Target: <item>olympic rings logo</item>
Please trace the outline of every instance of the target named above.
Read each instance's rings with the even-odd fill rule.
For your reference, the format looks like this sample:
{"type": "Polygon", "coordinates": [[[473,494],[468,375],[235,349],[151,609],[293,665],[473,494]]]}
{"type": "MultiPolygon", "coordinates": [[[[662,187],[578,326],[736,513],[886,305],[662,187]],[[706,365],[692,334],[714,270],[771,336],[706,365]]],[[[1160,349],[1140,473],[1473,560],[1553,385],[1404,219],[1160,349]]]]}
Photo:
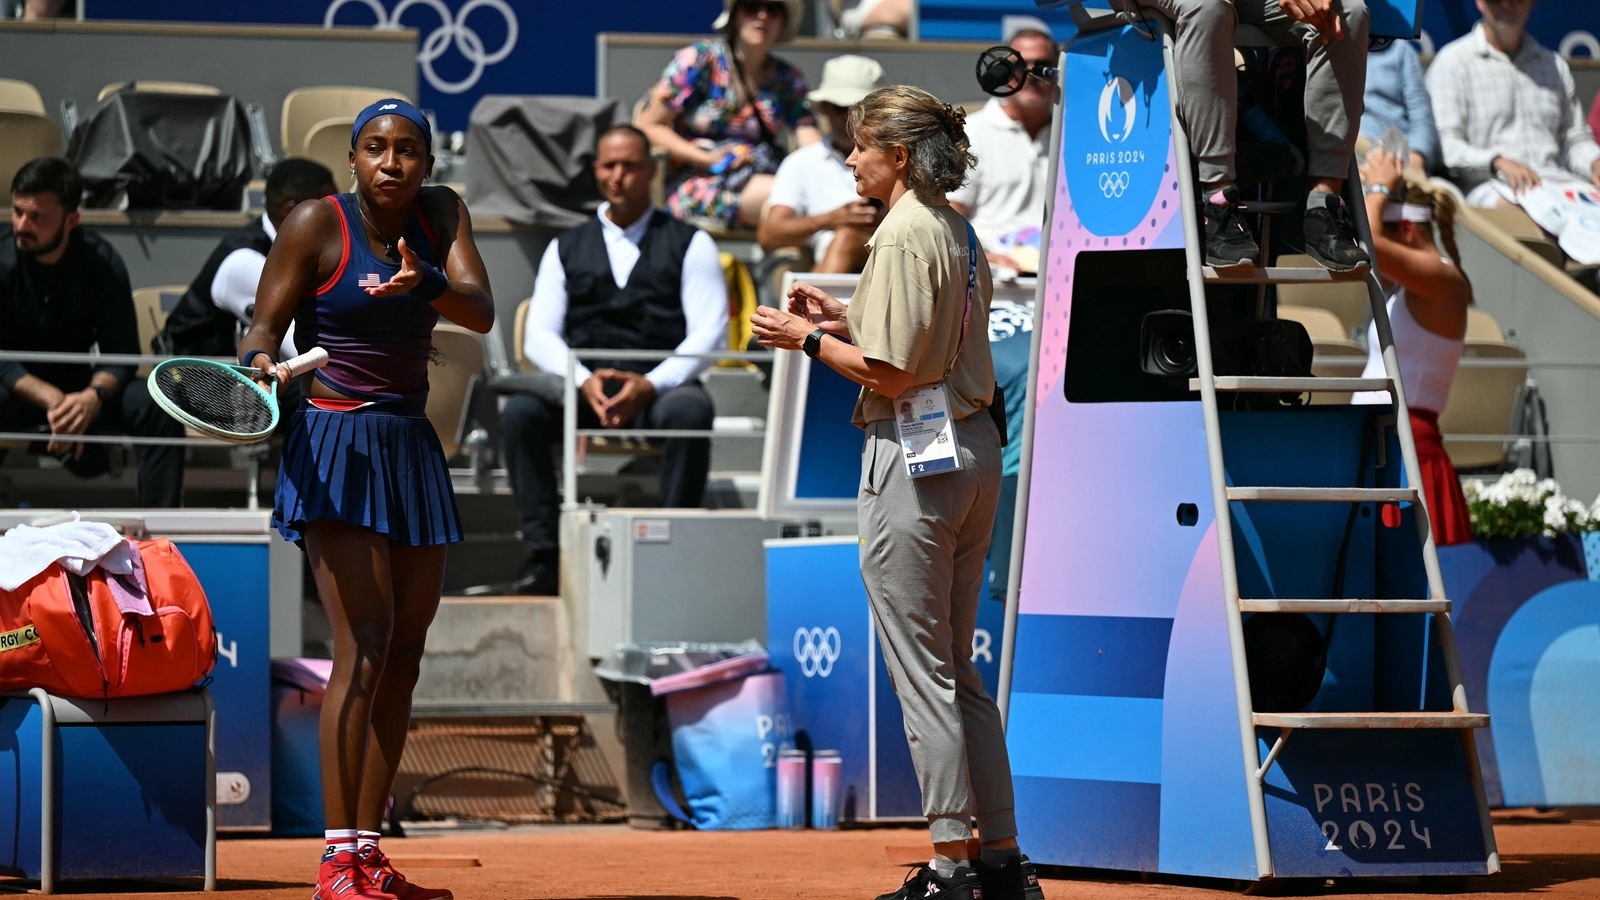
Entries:
{"type": "Polygon", "coordinates": [[[1102,172],[1098,180],[1099,188],[1107,199],[1122,197],[1130,183],[1130,174],[1124,170],[1116,172],[1102,172]]]}
{"type": "Polygon", "coordinates": [[[793,637],[793,651],[805,677],[828,677],[842,650],[841,639],[837,628],[831,626],[825,629],[798,627],[793,637]]]}
{"type": "Polygon", "coordinates": [[[422,6],[434,11],[442,23],[423,38],[417,58],[426,80],[434,89],[446,94],[459,94],[468,91],[479,81],[486,67],[500,63],[509,56],[518,39],[518,22],[514,10],[503,0],[469,0],[453,15],[444,0],[400,0],[392,14],[386,12],[381,0],[332,0],[325,15],[324,27],[333,27],[336,13],[349,2],[370,8],[378,19],[375,28],[399,29],[401,16],[413,6],[422,6]],[[506,35],[503,45],[492,52],[486,52],[482,38],[466,24],[469,14],[482,6],[500,13],[505,23],[506,35]],[[458,81],[446,81],[434,70],[434,64],[453,46],[472,66],[470,73],[458,81]]]}

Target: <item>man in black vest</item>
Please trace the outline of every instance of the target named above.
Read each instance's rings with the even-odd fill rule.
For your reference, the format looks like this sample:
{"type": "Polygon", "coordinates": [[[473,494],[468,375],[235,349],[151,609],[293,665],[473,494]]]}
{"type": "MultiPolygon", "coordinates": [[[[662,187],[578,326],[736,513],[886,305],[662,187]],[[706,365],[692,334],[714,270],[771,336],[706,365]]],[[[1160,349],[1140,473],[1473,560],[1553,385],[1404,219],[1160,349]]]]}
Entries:
{"type": "MultiPolygon", "coordinates": [[[[83,182],[76,170],[64,159],[40,158],[23,165],[12,181],[11,224],[0,228],[0,350],[82,353],[135,354],[139,352],[136,317],[126,266],[109,242],[78,224],[83,182]]],[[[113,430],[144,437],[182,437],[182,425],[156,407],[134,365],[0,360],[0,431],[29,431],[41,435],[28,451],[55,455],[74,476],[93,477],[110,469],[107,444],[73,441],[74,436],[113,430]]],[[[143,508],[181,506],[184,456],[181,445],[141,445],[137,503],[143,508]]]]}
{"type": "MultiPolygon", "coordinates": [[[[161,332],[152,341],[152,351],[163,355],[236,357],[238,324],[250,324],[256,292],[267,253],[282,222],[296,204],[336,193],[331,172],[320,164],[307,159],[289,158],[276,163],[265,182],[265,214],[249,225],[224,237],[169,315],[161,332]]],[[[294,356],[292,323],[279,359],[294,356]]]]}
{"type": "MultiPolygon", "coordinates": [[[[548,247],[538,270],[523,340],[525,355],[544,372],[565,374],[569,348],[652,350],[706,353],[727,346],[727,289],[717,249],[710,236],[651,207],[650,186],[655,167],[645,134],[629,124],[605,130],[597,144],[594,174],[605,203],[594,220],[564,233],[548,247]]],[[[704,359],[670,358],[663,360],[581,359],[576,373],[581,382],[578,427],[710,429],[715,414],[709,395],[694,377],[710,363],[704,359]]],[[[529,393],[511,394],[501,414],[507,468],[519,509],[526,560],[509,593],[555,594],[558,587],[558,496],[550,444],[561,437],[561,401],[529,393]]],[[[664,439],[660,475],[661,503],[669,508],[702,506],[711,455],[708,438],[664,439]]]]}

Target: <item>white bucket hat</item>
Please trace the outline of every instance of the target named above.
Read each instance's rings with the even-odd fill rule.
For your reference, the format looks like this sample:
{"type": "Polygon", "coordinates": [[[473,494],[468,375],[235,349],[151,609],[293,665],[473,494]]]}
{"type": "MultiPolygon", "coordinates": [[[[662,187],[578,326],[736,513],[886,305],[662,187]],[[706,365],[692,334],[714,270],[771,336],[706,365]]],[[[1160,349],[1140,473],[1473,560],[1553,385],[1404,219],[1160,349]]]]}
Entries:
{"type": "Polygon", "coordinates": [[[884,73],[881,65],[873,59],[857,55],[844,55],[828,59],[823,66],[821,83],[807,94],[807,102],[825,102],[841,108],[848,108],[860,102],[867,94],[881,86],[881,81],[884,73]]]}
{"type": "MultiPolygon", "coordinates": [[[[782,0],[786,10],[785,21],[776,43],[785,43],[794,40],[804,13],[803,0],[782,0]]],[[[713,31],[724,32],[729,25],[733,7],[741,0],[725,0],[723,10],[712,24],[713,31]]]]}

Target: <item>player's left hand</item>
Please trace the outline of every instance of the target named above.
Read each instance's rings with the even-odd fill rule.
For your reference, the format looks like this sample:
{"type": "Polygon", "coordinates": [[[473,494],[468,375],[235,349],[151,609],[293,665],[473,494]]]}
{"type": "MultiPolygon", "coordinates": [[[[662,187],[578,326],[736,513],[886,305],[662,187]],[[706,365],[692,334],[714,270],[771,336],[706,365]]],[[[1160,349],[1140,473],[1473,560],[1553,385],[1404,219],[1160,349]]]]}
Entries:
{"type": "Polygon", "coordinates": [[[401,269],[388,281],[378,286],[363,288],[368,294],[377,297],[388,297],[406,293],[417,287],[422,280],[421,262],[403,237],[398,241],[397,248],[401,256],[401,269]]]}

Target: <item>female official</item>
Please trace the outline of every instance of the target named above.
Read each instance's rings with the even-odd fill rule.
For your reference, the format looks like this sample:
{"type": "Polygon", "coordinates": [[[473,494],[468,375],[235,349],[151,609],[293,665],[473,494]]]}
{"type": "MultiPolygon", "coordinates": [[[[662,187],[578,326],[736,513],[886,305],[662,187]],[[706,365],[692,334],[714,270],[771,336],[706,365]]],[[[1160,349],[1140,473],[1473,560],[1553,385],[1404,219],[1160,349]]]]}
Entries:
{"type": "Polygon", "coordinates": [[[493,302],[464,203],[448,187],[422,187],[433,164],[429,122],[416,108],[396,98],[362,109],[352,130],[350,166],[355,192],[298,205],[285,220],[267,258],[251,325],[239,347],[242,362],[283,383],[288,371],[273,359],[292,320],[300,347],[324,347],[330,362],[313,376],[285,440],[272,520],[284,537],[304,547],[333,632],[334,663],[320,719],[320,754],[328,842],[317,877],[316,900],[396,897],[405,900],[450,900],[451,891],[417,887],[395,871],[377,845],[378,832],[401,758],[425,637],[441,597],[447,543],[462,539],[462,529],[443,452],[425,413],[432,331],[440,316],[483,334],[493,325],[493,302]]]}
{"type": "Polygon", "coordinates": [[[763,307],[752,316],[754,332],[764,346],[803,351],[863,386],[853,419],[865,431],[859,505],[862,573],[888,669],[904,710],[905,726],[936,854],[930,864],[914,870],[900,889],[884,898],[971,900],[980,893],[984,900],[1043,899],[1032,864],[1018,851],[1011,774],[1001,719],[970,657],[1001,473],[1001,436],[988,410],[996,386],[987,338],[991,275],[968,222],[950,207],[945,194],[961,185],[972,163],[962,113],[917,87],[891,86],[871,92],[851,111],[848,123],[855,147],[848,160],[860,195],[882,201],[886,210],[848,310],[824,291],[803,283],[793,286],[788,312],[763,307]],[[958,468],[936,450],[951,440],[929,440],[922,424],[951,420],[958,468]],[[975,815],[982,843],[980,858],[974,862],[968,844],[975,815]],[[936,451],[906,460],[907,445],[933,446],[936,451]],[[911,402],[916,424],[902,425],[901,402],[911,402]]]}
{"type": "MultiPolygon", "coordinates": [[[[1382,224],[1372,235],[1380,272],[1391,290],[1387,306],[1422,477],[1422,489],[1435,541],[1439,546],[1472,540],[1469,510],[1458,475],[1444,447],[1437,419],[1445,406],[1464,348],[1468,309],[1473,302],[1472,287],[1456,260],[1460,258],[1454,235],[1455,202],[1450,193],[1405,180],[1402,159],[1377,147],[1360,167],[1369,221],[1382,224]],[[1435,225],[1438,237],[1449,257],[1442,256],[1435,241],[1435,225]]],[[[1386,374],[1374,324],[1368,330],[1369,359],[1362,377],[1382,377],[1386,374]]],[[[1390,403],[1388,392],[1364,392],[1351,398],[1354,403],[1390,403]]]]}

